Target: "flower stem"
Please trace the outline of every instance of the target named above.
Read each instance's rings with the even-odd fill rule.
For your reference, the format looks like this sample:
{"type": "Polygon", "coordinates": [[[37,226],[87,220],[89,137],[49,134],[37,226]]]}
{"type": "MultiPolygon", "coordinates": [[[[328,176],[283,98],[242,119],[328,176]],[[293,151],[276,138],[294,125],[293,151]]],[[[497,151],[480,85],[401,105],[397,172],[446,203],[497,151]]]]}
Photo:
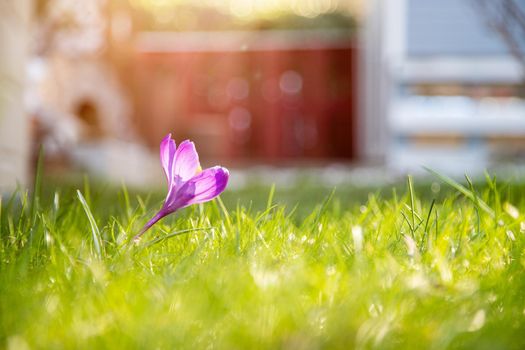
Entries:
{"type": "Polygon", "coordinates": [[[143,234],[152,226],[164,217],[166,214],[161,211],[148,221],[138,234],[133,237],[133,241],[138,241],[143,234]]]}

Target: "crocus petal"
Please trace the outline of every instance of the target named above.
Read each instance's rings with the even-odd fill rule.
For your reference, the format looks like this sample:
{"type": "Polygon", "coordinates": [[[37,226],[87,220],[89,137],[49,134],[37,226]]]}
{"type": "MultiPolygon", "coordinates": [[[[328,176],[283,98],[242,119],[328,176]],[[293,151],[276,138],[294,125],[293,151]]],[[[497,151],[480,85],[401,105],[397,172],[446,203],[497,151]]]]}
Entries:
{"type": "Polygon", "coordinates": [[[223,192],[228,182],[229,176],[228,170],[219,166],[209,168],[194,176],[181,187],[177,193],[177,200],[174,202],[175,206],[184,207],[193,204],[206,202],[216,197],[223,192]]]}
{"type": "Polygon", "coordinates": [[[184,140],[179,146],[175,153],[174,161],[172,166],[173,168],[172,175],[175,181],[174,184],[179,184],[187,181],[192,178],[200,167],[199,158],[197,153],[195,147],[194,143],[188,140],[184,140]]]}
{"type": "Polygon", "coordinates": [[[175,141],[171,138],[171,134],[168,134],[162,141],[160,145],[160,158],[163,170],[165,174],[168,181],[168,185],[171,186],[171,182],[173,178],[172,170],[173,166],[173,163],[176,151],[176,146],[175,141]]]}

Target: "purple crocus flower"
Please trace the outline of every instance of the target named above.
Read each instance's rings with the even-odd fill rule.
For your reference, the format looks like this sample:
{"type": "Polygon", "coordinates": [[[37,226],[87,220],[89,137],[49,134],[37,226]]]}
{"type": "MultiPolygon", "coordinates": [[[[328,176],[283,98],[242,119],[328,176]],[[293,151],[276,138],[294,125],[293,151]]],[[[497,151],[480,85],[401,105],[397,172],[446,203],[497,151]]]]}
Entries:
{"type": "Polygon", "coordinates": [[[158,213],[150,220],[146,224],[135,238],[137,239],[152,226],[162,218],[180,209],[190,205],[209,201],[213,199],[223,192],[228,182],[229,176],[228,170],[224,167],[216,166],[203,170],[201,169],[198,156],[194,143],[187,140],[183,141],[177,149],[175,142],[169,133],[162,141],[160,145],[160,158],[164,172],[168,182],[168,192],[164,204],[158,213]]]}

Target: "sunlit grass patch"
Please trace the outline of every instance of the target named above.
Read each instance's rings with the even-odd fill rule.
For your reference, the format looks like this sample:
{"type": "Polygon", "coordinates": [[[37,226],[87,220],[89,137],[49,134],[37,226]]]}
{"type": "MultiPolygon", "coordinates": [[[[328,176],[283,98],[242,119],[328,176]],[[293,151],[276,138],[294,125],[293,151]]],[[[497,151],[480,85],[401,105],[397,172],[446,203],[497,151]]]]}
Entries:
{"type": "Polygon", "coordinates": [[[21,191],[10,198],[2,197],[0,214],[0,345],[10,348],[253,348],[524,348],[525,327],[524,266],[525,204],[521,185],[499,185],[488,177],[483,185],[459,184],[443,179],[452,186],[437,193],[417,181],[387,189],[361,191],[353,188],[328,189],[306,184],[285,191],[257,188],[226,192],[221,200],[189,208],[159,223],[136,243],[131,239],[162,202],[162,194],[141,194],[87,182],[74,188],[45,186],[31,195],[21,191]]]}

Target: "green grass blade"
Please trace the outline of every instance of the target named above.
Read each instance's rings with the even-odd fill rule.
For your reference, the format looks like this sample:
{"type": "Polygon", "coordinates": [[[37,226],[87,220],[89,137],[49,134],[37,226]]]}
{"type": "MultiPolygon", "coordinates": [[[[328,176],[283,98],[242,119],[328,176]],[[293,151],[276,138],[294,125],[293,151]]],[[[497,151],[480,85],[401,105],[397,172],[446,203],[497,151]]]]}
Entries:
{"type": "Polygon", "coordinates": [[[411,225],[412,229],[411,232],[412,238],[415,238],[415,231],[414,233],[416,223],[415,222],[415,210],[414,206],[415,198],[414,193],[412,176],[409,175],[407,178],[407,183],[409,192],[411,207],[410,206],[411,216],[411,221],[412,219],[411,225]]]}
{"type": "Polygon", "coordinates": [[[474,193],[448,176],[439,173],[427,167],[423,167],[424,169],[432,174],[448,185],[452,187],[461,193],[467,198],[471,200],[476,205],[476,200],[480,208],[493,218],[495,218],[495,213],[493,209],[486,203],[474,193]]]}
{"type": "Polygon", "coordinates": [[[77,195],[80,202],[85,212],[90,224],[92,233],[93,242],[96,254],[100,258],[102,258],[102,250],[103,248],[101,235],[98,227],[91,211],[85,199],[80,190],[77,190],[77,195]]]}
{"type": "Polygon", "coordinates": [[[181,235],[187,233],[198,231],[211,230],[216,229],[213,227],[204,227],[202,228],[194,228],[179,230],[171,233],[164,236],[159,237],[148,242],[143,246],[145,247],[149,247],[153,245],[164,241],[173,237],[181,235]]]}
{"type": "Polygon", "coordinates": [[[267,201],[266,209],[268,210],[272,205],[275,192],[275,184],[271,184],[273,185],[271,186],[267,201]]]}
{"type": "Polygon", "coordinates": [[[224,216],[228,226],[229,228],[231,225],[231,221],[229,213],[226,207],[220,197],[217,197],[216,200],[224,216]]]}
{"type": "Polygon", "coordinates": [[[43,170],[44,152],[43,146],[41,146],[39,152],[36,170],[35,174],[33,190],[31,199],[30,208],[30,216],[32,225],[34,225],[39,207],[39,203],[41,194],[42,174],[43,170]]]}

